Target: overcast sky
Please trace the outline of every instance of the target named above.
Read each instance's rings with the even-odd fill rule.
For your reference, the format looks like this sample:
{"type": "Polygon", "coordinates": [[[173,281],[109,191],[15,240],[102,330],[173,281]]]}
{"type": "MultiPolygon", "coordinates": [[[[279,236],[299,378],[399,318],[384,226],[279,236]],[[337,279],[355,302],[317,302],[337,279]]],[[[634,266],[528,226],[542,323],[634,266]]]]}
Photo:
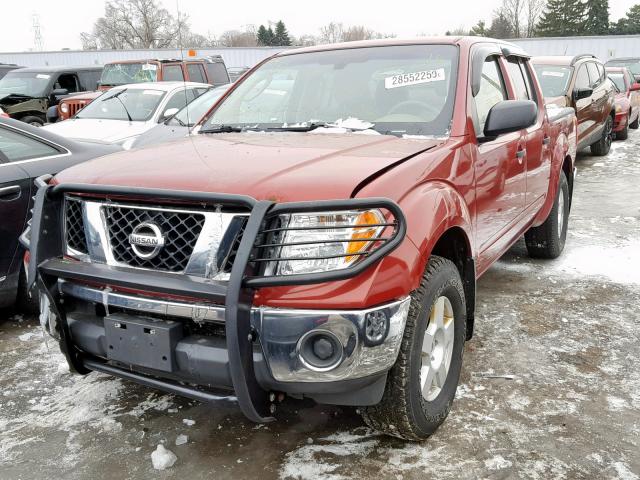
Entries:
{"type": "MultiPolygon", "coordinates": [[[[380,32],[394,34],[400,37],[409,37],[421,34],[443,34],[447,30],[463,26],[467,29],[481,19],[490,22],[491,12],[501,4],[501,0],[455,0],[445,1],[423,0],[401,0],[393,2],[350,0],[314,0],[308,1],[280,0],[276,1],[262,0],[225,1],[177,0],[180,10],[189,15],[192,31],[204,34],[219,35],[226,30],[241,29],[248,24],[257,25],[282,19],[292,35],[317,34],[320,27],[332,21],[366,26],[380,32]]],[[[90,31],[94,21],[104,13],[104,0],[92,0],[55,2],[50,0],[4,0],[2,8],[2,25],[0,29],[0,51],[9,52],[30,50],[34,47],[33,14],[38,13],[45,50],[58,50],[64,48],[77,49],[81,47],[79,35],[83,31],[90,31]]],[[[609,0],[611,19],[615,20],[624,15],[629,8],[640,0],[609,0]]],[[[176,11],[176,0],[163,0],[164,6],[172,12],[176,11]]]]}

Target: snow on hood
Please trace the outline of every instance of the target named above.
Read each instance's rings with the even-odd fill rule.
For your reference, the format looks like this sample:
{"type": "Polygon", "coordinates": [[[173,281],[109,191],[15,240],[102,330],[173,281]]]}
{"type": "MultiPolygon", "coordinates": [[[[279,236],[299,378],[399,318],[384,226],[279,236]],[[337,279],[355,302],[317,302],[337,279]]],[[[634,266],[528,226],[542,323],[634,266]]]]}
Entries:
{"type": "Polygon", "coordinates": [[[98,140],[111,143],[118,143],[128,138],[137,136],[149,130],[156,125],[152,122],[130,122],[123,120],[87,119],[77,118],[79,119],[71,119],[53,124],[44,126],[43,128],[65,137],[83,140],[98,140]]]}

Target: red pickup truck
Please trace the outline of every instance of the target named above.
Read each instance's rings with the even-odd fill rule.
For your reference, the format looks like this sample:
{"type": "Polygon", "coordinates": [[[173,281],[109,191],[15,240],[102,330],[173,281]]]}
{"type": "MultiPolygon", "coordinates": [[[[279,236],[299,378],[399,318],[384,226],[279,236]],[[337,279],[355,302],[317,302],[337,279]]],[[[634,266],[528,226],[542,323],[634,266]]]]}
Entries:
{"type": "Polygon", "coordinates": [[[207,402],[217,390],[233,391],[245,416],[259,423],[272,420],[281,394],[332,404],[359,406],[367,425],[405,439],[422,439],[434,432],[448,414],[458,385],[465,341],[473,336],[476,280],[523,234],[531,256],[555,259],[564,249],[570,208],[576,146],[575,117],[572,109],[546,109],[529,57],[514,45],[486,38],[449,37],[405,41],[394,39],[323,46],[281,52],[248,73],[215,105],[190,139],[106,157],[68,169],[49,181],[40,180],[30,238],[29,278],[40,286],[45,328],[58,340],[73,372],[99,371],[207,402]]]}

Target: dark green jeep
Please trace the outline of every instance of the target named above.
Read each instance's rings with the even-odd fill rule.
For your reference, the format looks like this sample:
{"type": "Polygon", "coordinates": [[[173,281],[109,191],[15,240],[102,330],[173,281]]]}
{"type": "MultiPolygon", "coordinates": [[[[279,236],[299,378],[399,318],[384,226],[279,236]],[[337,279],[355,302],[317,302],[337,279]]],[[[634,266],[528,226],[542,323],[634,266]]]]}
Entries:
{"type": "Polygon", "coordinates": [[[40,126],[46,123],[46,114],[49,107],[56,105],[63,98],[70,94],[96,89],[102,70],[102,66],[93,66],[89,67],[38,67],[22,68],[10,71],[0,80],[0,107],[11,117],[33,125],[40,126]]]}

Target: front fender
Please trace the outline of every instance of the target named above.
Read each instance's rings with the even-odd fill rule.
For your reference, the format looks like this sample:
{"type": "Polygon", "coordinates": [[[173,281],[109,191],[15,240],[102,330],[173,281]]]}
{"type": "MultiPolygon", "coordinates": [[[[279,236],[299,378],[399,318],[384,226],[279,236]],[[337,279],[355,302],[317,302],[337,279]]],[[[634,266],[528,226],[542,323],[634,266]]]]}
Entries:
{"type": "Polygon", "coordinates": [[[475,257],[475,247],[472,232],[472,217],[465,200],[459,192],[449,183],[442,181],[430,181],[419,185],[403,198],[400,204],[407,219],[407,236],[416,246],[424,263],[426,263],[434,247],[441,236],[448,230],[454,227],[460,228],[464,232],[471,257],[475,257]]]}

